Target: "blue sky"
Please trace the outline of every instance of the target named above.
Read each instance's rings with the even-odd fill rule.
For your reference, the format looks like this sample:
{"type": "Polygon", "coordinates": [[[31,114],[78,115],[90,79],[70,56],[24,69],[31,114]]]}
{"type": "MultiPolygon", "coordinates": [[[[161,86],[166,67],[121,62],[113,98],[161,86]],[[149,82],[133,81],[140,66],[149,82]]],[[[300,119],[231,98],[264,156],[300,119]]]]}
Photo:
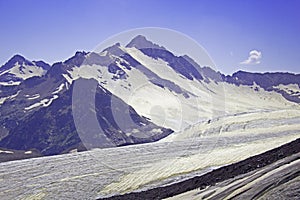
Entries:
{"type": "Polygon", "coordinates": [[[91,51],[100,43],[109,37],[120,32],[135,28],[148,27],[161,27],[175,30],[183,33],[193,38],[206,49],[217,65],[217,69],[224,73],[229,74],[240,69],[250,71],[286,71],[299,73],[300,55],[300,1],[296,0],[230,0],[226,1],[220,0],[179,1],[171,0],[88,0],[0,0],[0,25],[1,29],[0,46],[0,64],[3,64],[16,53],[20,54],[31,60],[43,60],[51,64],[58,61],[62,61],[73,55],[78,50],[91,51]]]}

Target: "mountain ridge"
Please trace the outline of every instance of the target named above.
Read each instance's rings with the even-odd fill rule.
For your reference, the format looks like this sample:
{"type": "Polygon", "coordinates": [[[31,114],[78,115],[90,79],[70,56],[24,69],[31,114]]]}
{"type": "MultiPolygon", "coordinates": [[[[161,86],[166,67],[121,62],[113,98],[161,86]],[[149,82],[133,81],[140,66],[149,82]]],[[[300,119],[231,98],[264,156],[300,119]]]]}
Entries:
{"type": "MultiPolygon", "coordinates": [[[[75,126],[72,121],[72,97],[74,83],[82,81],[87,82],[93,80],[98,87],[103,89],[95,93],[106,95],[109,103],[108,109],[114,113],[113,108],[115,103],[121,101],[123,106],[131,109],[135,119],[130,132],[126,132],[120,119],[115,118],[118,114],[107,116],[99,108],[94,112],[99,113],[98,121],[104,128],[105,135],[117,146],[156,141],[172,133],[180,131],[188,127],[215,117],[243,112],[250,110],[271,109],[296,106],[300,101],[300,75],[288,73],[252,73],[240,71],[230,75],[225,75],[209,67],[199,65],[187,55],[177,56],[165,48],[147,40],[144,36],[139,35],[124,47],[118,43],[105,49],[101,53],[79,51],[73,56],[64,61],[55,63],[51,66],[41,61],[28,61],[20,55],[13,56],[6,64],[1,67],[2,71],[0,78],[5,74],[3,69],[9,70],[19,62],[29,68],[33,66],[43,68],[43,73],[21,79],[11,74],[4,79],[4,84],[0,85],[0,107],[1,111],[0,122],[2,126],[0,130],[0,147],[24,150],[35,148],[45,155],[61,154],[71,148],[76,148],[82,145],[75,126]],[[138,125],[141,121],[148,126],[148,135],[134,138],[134,132],[147,130],[138,125]],[[151,130],[160,130],[156,135],[151,134],[151,130]],[[58,104],[62,99],[66,99],[65,103],[58,104]],[[110,99],[120,99],[115,102],[110,99]],[[68,129],[64,123],[70,125],[68,129]],[[32,140],[33,135],[38,138],[32,140]],[[62,125],[58,120],[63,120],[62,125]],[[20,134],[26,129],[26,133],[20,134]],[[62,116],[58,115],[62,111],[62,116]],[[34,121],[40,121],[38,124],[34,121]]],[[[123,110],[119,110],[127,117],[133,118],[123,110]]],[[[91,145],[91,149],[97,145],[91,145]]],[[[96,103],[102,101],[98,99],[96,103]]]]}
{"type": "Polygon", "coordinates": [[[0,85],[17,85],[21,83],[23,81],[29,78],[36,76],[42,76],[50,69],[50,65],[42,61],[30,61],[26,59],[22,56],[18,54],[16,54],[9,60],[3,65],[0,68],[0,85]]]}

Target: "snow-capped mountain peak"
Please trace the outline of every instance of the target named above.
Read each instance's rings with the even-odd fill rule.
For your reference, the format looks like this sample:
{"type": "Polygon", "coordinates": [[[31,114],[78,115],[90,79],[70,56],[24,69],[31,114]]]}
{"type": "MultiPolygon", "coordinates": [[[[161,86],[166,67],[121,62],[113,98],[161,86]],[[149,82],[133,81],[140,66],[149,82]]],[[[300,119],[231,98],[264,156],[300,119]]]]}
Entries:
{"type": "Polygon", "coordinates": [[[117,43],[109,47],[102,51],[105,52],[106,52],[112,55],[119,56],[124,54],[125,53],[121,48],[121,47],[120,43],[117,43]]]}
{"type": "Polygon", "coordinates": [[[23,56],[19,55],[15,55],[5,64],[0,68],[0,85],[17,85],[21,83],[23,81],[29,78],[36,76],[41,76],[45,74],[50,68],[50,65],[42,61],[30,61],[24,58],[23,56]]]}
{"type": "Polygon", "coordinates": [[[156,49],[161,49],[166,50],[165,48],[156,44],[155,44],[152,42],[148,40],[147,39],[146,37],[142,35],[139,35],[137,36],[130,41],[126,46],[127,47],[134,47],[138,49],[150,49],[148,48],[153,49],[151,48],[156,49]]]}
{"type": "MultiPolygon", "coordinates": [[[[100,98],[96,102],[101,112],[98,117],[105,129],[108,137],[118,145],[152,141],[162,138],[172,130],[176,132],[181,132],[196,124],[206,122],[219,117],[260,110],[272,110],[280,108],[293,108],[298,106],[295,102],[299,101],[298,89],[299,83],[299,75],[283,74],[249,74],[240,72],[231,76],[226,76],[208,67],[201,66],[187,55],[175,55],[170,51],[148,40],[144,36],[138,35],[126,46],[117,43],[105,49],[101,52],[76,52],[75,55],[65,61],[53,64],[44,77],[43,75],[48,65],[42,62],[32,62],[19,55],[15,56],[0,69],[0,79],[15,85],[19,80],[20,85],[8,88],[1,87],[0,99],[1,113],[4,117],[0,118],[0,123],[4,124],[10,135],[2,144],[6,147],[10,145],[20,145],[15,141],[21,141],[25,129],[30,130],[25,133],[31,136],[33,132],[41,137],[52,137],[52,131],[70,134],[70,145],[59,149],[55,139],[60,138],[63,144],[66,140],[58,135],[53,137],[52,144],[54,149],[45,148],[37,141],[36,148],[51,153],[59,153],[71,147],[80,143],[72,117],[72,101],[76,102],[76,98],[71,98],[73,91],[78,93],[77,101],[86,95],[78,87],[74,87],[75,83],[84,83],[92,80],[98,89],[97,93],[100,98]],[[134,115],[139,118],[133,122],[142,122],[128,131],[122,124],[128,124],[126,119],[132,119],[131,115],[127,116],[125,111],[120,108],[134,108],[134,115]],[[134,138],[137,132],[144,132],[145,121],[153,123],[149,129],[150,133],[143,138],[134,138]],[[42,129],[53,123],[58,127],[49,126],[49,134],[42,129]],[[152,137],[152,131],[159,134],[152,137]],[[36,120],[40,122],[43,126],[37,125],[36,120]],[[14,120],[7,121],[8,116],[14,120]],[[104,111],[100,105],[105,105],[104,111]],[[161,133],[162,128],[167,129],[161,133]],[[268,86],[264,80],[268,80],[268,86]],[[69,124],[67,130],[65,124],[69,124]],[[14,112],[10,109],[14,107],[14,112]],[[34,126],[36,130],[31,130],[34,126]],[[32,127],[28,127],[32,123],[32,127]]],[[[88,108],[79,111],[79,117],[82,112],[88,108]]],[[[27,145],[36,145],[30,141],[27,145]]],[[[87,86],[87,90],[92,88],[87,86]]]]}

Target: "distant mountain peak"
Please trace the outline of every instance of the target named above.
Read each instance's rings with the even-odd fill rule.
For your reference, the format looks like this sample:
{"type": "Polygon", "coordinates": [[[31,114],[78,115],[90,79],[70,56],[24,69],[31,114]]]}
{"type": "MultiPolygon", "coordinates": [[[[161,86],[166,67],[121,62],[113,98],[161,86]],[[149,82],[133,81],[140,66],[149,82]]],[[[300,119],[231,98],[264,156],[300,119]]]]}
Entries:
{"type": "Polygon", "coordinates": [[[8,70],[12,68],[18,63],[20,65],[26,64],[27,65],[33,65],[33,63],[29,61],[22,56],[18,54],[16,54],[3,65],[0,68],[0,72],[2,72],[8,70]]]}
{"type": "Polygon", "coordinates": [[[156,44],[155,44],[152,42],[148,40],[147,39],[145,36],[141,35],[138,35],[132,39],[127,45],[126,47],[134,47],[138,49],[147,49],[151,48],[160,49],[166,50],[165,48],[156,44]]]}
{"type": "Polygon", "coordinates": [[[66,64],[74,66],[79,66],[83,63],[86,58],[86,56],[88,53],[84,51],[77,51],[74,56],[73,56],[65,61],[63,62],[66,64]]]}
{"type": "Polygon", "coordinates": [[[83,51],[76,51],[75,56],[84,56],[88,54],[87,52],[83,51]]]}
{"type": "Polygon", "coordinates": [[[15,62],[13,63],[19,62],[23,62],[27,60],[22,56],[23,55],[17,54],[13,56],[8,62],[15,62]]]}
{"type": "Polygon", "coordinates": [[[24,63],[28,64],[26,63],[32,63],[23,56],[19,54],[17,54],[13,56],[7,63],[12,64],[14,64],[18,62],[19,64],[24,63]]]}
{"type": "Polygon", "coordinates": [[[30,61],[28,60],[24,57],[18,54],[16,54],[7,62],[0,68],[0,85],[17,85],[21,83],[23,81],[29,78],[36,76],[43,76],[46,72],[46,71],[50,69],[50,65],[42,61],[30,61]]]}
{"type": "Polygon", "coordinates": [[[39,60],[40,61],[30,61],[28,60],[23,56],[19,54],[16,54],[3,65],[0,69],[0,71],[7,70],[13,68],[17,64],[22,65],[20,66],[27,65],[32,66],[37,65],[35,66],[40,67],[46,70],[50,69],[51,66],[43,61],[39,60]]]}
{"type": "Polygon", "coordinates": [[[119,56],[124,54],[125,52],[119,47],[121,47],[120,43],[115,43],[115,44],[107,48],[102,51],[103,52],[107,51],[109,53],[113,55],[119,56]]]}
{"type": "Polygon", "coordinates": [[[38,66],[47,71],[48,70],[52,67],[47,63],[43,61],[39,60],[40,61],[31,61],[37,66],[38,66]]]}

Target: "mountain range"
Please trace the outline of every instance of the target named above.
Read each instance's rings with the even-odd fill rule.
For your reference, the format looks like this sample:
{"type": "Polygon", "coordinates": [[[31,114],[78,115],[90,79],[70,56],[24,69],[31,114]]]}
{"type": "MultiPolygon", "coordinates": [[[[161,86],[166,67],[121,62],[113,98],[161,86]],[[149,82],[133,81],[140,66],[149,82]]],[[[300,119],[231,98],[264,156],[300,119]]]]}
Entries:
{"type": "Polygon", "coordinates": [[[154,142],[181,131],[186,130],[198,123],[205,121],[209,122],[219,117],[233,115],[251,111],[266,111],[298,107],[300,102],[300,74],[278,72],[274,73],[254,73],[239,71],[231,75],[225,75],[207,66],[201,66],[187,55],[176,55],[167,49],[148,40],[144,36],[138,35],[125,46],[118,43],[99,52],[78,52],[72,57],[62,62],[55,63],[51,66],[43,61],[30,61],[20,55],[15,55],[0,68],[0,146],[2,154],[15,151],[34,152],[38,155],[53,155],[96,148],[111,147],[154,142]]]}

